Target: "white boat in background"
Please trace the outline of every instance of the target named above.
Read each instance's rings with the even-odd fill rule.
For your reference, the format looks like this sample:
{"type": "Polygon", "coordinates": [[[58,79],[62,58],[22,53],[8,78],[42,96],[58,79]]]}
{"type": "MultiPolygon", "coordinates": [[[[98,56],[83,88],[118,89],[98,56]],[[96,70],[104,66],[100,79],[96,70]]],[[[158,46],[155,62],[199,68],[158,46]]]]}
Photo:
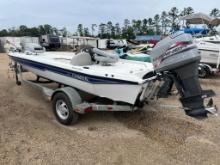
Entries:
{"type": "MultiPolygon", "coordinates": [[[[219,63],[220,57],[220,36],[218,35],[209,36],[209,34],[205,34],[207,35],[205,36],[201,34],[196,34],[194,37],[195,42],[198,47],[201,57],[201,63],[199,69],[199,76],[203,78],[204,78],[214,73],[218,73],[219,72],[219,68],[220,62],[219,63]]],[[[197,24],[201,25],[202,24],[208,27],[209,26],[218,26],[220,23],[220,19],[218,18],[210,17],[210,16],[203,13],[192,13],[194,14],[184,16],[180,18],[180,20],[184,20],[189,24],[193,24],[197,25],[197,24]]]]}
{"type": "Polygon", "coordinates": [[[220,45],[211,43],[210,42],[200,41],[196,40],[196,44],[198,48],[200,55],[201,53],[201,58],[200,62],[203,63],[210,65],[210,66],[218,68],[220,61],[219,62],[220,58],[220,45]]]}
{"type": "Polygon", "coordinates": [[[204,36],[200,38],[196,38],[197,41],[202,41],[211,43],[215,44],[219,44],[220,46],[220,36],[218,35],[215,35],[211,36],[204,36]]]}

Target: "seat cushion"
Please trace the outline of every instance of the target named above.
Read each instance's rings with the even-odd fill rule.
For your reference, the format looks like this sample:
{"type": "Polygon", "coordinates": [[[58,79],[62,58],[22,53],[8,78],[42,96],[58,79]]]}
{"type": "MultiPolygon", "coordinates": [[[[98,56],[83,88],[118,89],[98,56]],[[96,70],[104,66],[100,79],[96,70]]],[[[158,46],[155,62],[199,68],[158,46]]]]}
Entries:
{"type": "Polygon", "coordinates": [[[73,57],[71,61],[72,66],[73,65],[80,66],[87,65],[91,65],[92,64],[92,60],[90,54],[85,52],[81,52],[79,53],[74,56],[73,57]]]}

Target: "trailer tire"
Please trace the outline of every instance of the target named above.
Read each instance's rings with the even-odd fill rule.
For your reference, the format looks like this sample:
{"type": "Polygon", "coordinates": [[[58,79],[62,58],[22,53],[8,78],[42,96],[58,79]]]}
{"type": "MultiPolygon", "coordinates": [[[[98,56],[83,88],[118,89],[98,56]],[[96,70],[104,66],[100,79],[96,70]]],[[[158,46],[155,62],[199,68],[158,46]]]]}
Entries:
{"type": "Polygon", "coordinates": [[[209,73],[205,67],[201,67],[201,69],[199,71],[199,78],[206,78],[209,74],[209,73]]]}
{"type": "Polygon", "coordinates": [[[66,94],[62,92],[59,92],[55,94],[52,101],[53,111],[55,115],[57,120],[62,124],[66,125],[70,125],[70,124],[78,122],[79,114],[73,111],[73,108],[71,102],[69,98],[66,94]]]}

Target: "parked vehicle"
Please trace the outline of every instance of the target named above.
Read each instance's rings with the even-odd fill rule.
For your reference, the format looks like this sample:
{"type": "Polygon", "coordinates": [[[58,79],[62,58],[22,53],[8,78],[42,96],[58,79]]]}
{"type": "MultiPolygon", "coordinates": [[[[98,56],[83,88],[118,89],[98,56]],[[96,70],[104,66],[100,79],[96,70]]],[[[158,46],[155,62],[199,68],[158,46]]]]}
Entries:
{"type": "Polygon", "coordinates": [[[108,49],[112,49],[126,47],[127,45],[127,44],[126,40],[116,40],[111,39],[107,40],[107,47],[108,49]]]}
{"type": "Polygon", "coordinates": [[[40,38],[40,42],[41,46],[45,47],[47,50],[58,49],[61,47],[61,43],[59,37],[54,35],[42,35],[40,38]]]}

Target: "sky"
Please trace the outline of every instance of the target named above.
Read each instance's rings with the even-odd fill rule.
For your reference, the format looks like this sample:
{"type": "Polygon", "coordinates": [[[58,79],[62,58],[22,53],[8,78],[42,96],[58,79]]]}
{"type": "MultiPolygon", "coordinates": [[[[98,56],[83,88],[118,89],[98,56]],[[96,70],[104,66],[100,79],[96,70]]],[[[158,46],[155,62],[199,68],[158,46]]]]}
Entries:
{"type": "Polygon", "coordinates": [[[114,23],[122,23],[125,18],[132,20],[133,19],[141,19],[145,18],[152,17],[156,14],[159,14],[163,11],[168,11],[174,6],[181,10],[185,7],[191,6],[196,12],[203,12],[208,14],[213,8],[220,8],[220,0],[153,0],[0,0],[0,29],[15,27],[17,27],[21,25],[25,25],[29,27],[36,26],[43,24],[49,24],[58,28],[66,27],[70,31],[75,31],[78,24],[82,23],[82,24],[91,28],[91,24],[96,23],[96,24],[105,23],[108,21],[112,21],[114,23]]]}

